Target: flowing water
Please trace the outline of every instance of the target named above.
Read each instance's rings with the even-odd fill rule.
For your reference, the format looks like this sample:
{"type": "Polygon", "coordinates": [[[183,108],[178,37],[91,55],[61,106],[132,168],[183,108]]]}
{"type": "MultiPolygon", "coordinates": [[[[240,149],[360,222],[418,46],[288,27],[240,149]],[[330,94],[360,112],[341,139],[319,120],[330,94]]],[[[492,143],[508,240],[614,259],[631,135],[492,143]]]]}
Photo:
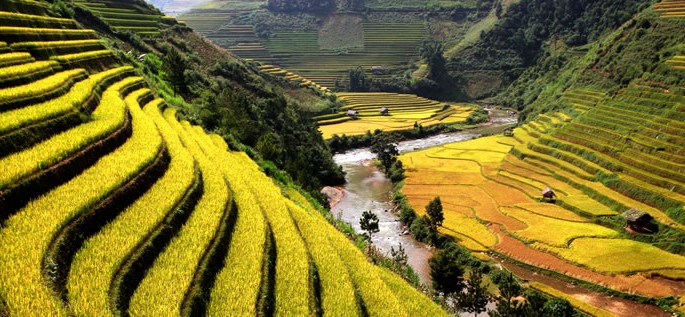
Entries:
{"type": "MultiPolygon", "coordinates": [[[[391,199],[392,184],[370,161],[376,157],[368,148],[362,148],[335,155],[334,159],[346,173],[346,184],[337,190],[342,192],[341,198],[331,209],[332,213],[352,225],[358,233],[362,233],[359,221],[363,212],[369,209],[379,217],[379,232],[372,235],[373,244],[389,255],[391,248],[397,249],[401,243],[408,257],[408,262],[417,273],[422,283],[430,285],[430,269],[428,262],[434,250],[425,244],[415,240],[400,222],[398,216],[392,212],[393,206],[391,199]]],[[[620,316],[648,317],[671,316],[657,307],[614,297],[565,282],[508,262],[499,260],[500,264],[524,280],[543,283],[591,304],[608,310],[620,316]]],[[[478,128],[461,132],[441,134],[423,139],[399,142],[398,149],[402,152],[417,150],[449,143],[468,140],[481,135],[499,133],[506,128],[515,125],[517,118],[506,111],[490,110],[492,121],[478,128]]],[[[488,309],[494,308],[491,302],[488,309]]]]}

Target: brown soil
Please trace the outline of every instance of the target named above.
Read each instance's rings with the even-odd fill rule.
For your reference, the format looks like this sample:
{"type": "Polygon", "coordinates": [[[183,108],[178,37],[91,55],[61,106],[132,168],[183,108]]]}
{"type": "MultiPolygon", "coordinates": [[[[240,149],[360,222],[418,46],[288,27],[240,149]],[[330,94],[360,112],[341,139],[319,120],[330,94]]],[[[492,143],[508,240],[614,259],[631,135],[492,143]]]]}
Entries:
{"type": "Polygon", "coordinates": [[[508,270],[524,280],[542,283],[589,304],[606,310],[619,316],[642,317],[666,317],[671,315],[659,307],[647,304],[643,304],[628,300],[611,296],[588,289],[582,286],[576,285],[553,278],[527,269],[503,260],[498,261],[508,270]]]}
{"type": "Polygon", "coordinates": [[[522,242],[511,237],[501,230],[500,226],[494,225],[488,226],[498,237],[499,243],[493,248],[498,251],[513,259],[531,265],[556,272],[575,278],[586,281],[619,291],[632,294],[649,297],[679,296],[685,292],[685,282],[679,281],[673,281],[661,278],[652,278],[639,274],[629,276],[619,275],[613,276],[601,274],[566,262],[552,255],[530,248],[522,242]]]}

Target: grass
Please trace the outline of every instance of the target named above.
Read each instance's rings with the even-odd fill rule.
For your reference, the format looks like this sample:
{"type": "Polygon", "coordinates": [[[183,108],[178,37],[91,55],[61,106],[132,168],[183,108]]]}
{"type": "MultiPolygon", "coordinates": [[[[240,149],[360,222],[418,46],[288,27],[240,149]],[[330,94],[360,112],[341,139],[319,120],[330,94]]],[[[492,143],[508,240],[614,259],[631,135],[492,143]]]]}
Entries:
{"type": "Polygon", "coordinates": [[[42,263],[42,257],[52,238],[59,230],[62,224],[104,199],[110,193],[120,187],[156,158],[162,145],[162,140],[153,122],[149,120],[135,104],[125,104],[118,92],[121,84],[110,87],[103,95],[103,102],[122,109],[128,108],[132,116],[133,134],[120,148],[100,159],[96,164],[68,182],[36,200],[30,202],[27,206],[12,217],[8,219],[0,233],[0,258],[3,264],[0,268],[0,289],[9,309],[19,315],[31,315],[39,311],[46,315],[66,315],[66,310],[46,286],[41,268],[45,268],[49,272],[52,268],[50,263],[42,263]]]}
{"type": "Polygon", "coordinates": [[[127,255],[132,253],[136,248],[165,216],[172,211],[186,194],[195,180],[194,158],[183,146],[178,136],[160,114],[158,106],[161,100],[145,105],[145,112],[155,123],[161,134],[168,149],[171,159],[167,172],[143,196],[121,213],[119,217],[101,230],[98,234],[88,241],[77,254],[71,268],[68,284],[70,309],[76,315],[106,316],[110,314],[112,310],[109,292],[111,282],[127,255]]]}

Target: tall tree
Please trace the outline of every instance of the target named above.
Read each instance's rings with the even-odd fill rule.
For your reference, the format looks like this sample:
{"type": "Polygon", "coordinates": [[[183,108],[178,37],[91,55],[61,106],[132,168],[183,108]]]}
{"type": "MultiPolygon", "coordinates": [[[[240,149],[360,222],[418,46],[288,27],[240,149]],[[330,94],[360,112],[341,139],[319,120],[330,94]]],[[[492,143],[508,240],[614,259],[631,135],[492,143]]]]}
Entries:
{"type": "Polygon", "coordinates": [[[443,207],[439,196],[436,196],[433,200],[432,199],[426,207],[426,214],[430,222],[431,229],[435,232],[437,232],[437,227],[441,226],[444,220],[443,207]]]}
{"type": "Polygon", "coordinates": [[[396,158],[399,153],[396,143],[394,138],[386,134],[381,134],[376,136],[372,142],[371,151],[376,154],[378,159],[381,163],[385,171],[388,172],[397,159],[396,158]]]}
{"type": "Polygon", "coordinates": [[[498,285],[499,290],[499,294],[497,297],[497,305],[495,311],[490,311],[489,314],[492,317],[510,317],[522,315],[523,306],[518,298],[522,293],[522,288],[511,273],[505,273],[492,278],[494,282],[498,285]]]}
{"type": "Polygon", "coordinates": [[[188,66],[188,62],[177,49],[173,48],[167,52],[165,59],[165,68],[166,78],[168,82],[172,85],[174,92],[179,94],[184,95],[188,92],[187,82],[185,74],[185,71],[188,66]]]}
{"type": "Polygon", "coordinates": [[[353,92],[363,92],[369,90],[369,84],[370,84],[365,72],[361,66],[356,67],[358,68],[352,69],[348,70],[349,84],[349,90],[353,92]]]}
{"type": "Polygon", "coordinates": [[[457,294],[457,304],[464,312],[473,313],[475,317],[486,310],[486,306],[490,298],[489,294],[486,287],[483,283],[482,273],[478,270],[473,270],[470,275],[465,287],[465,291],[457,294]]]}
{"type": "Polygon", "coordinates": [[[437,252],[429,261],[430,273],[434,289],[439,293],[446,296],[458,293],[462,291],[464,287],[464,282],[463,277],[464,271],[462,267],[466,260],[465,261],[466,254],[460,249],[454,246],[450,246],[437,252]]]}
{"type": "Polygon", "coordinates": [[[362,216],[360,219],[360,224],[362,231],[366,231],[366,235],[369,240],[371,240],[372,234],[379,231],[379,220],[376,214],[369,210],[363,212],[362,216]]]}
{"type": "Polygon", "coordinates": [[[428,77],[433,80],[438,81],[444,78],[446,74],[446,62],[445,58],[443,54],[444,49],[443,44],[437,41],[433,40],[424,40],[419,49],[419,54],[421,58],[425,60],[429,67],[429,73],[428,77]]]}

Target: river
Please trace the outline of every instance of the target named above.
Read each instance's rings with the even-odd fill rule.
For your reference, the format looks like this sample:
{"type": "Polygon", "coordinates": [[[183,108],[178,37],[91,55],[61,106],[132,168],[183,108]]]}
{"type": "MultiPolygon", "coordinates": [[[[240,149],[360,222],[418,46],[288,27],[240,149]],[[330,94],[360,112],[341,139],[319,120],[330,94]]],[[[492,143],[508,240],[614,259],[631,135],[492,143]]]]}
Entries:
{"type": "MultiPolygon", "coordinates": [[[[340,199],[331,209],[332,214],[351,224],[358,233],[362,233],[359,221],[362,213],[367,210],[373,211],[379,218],[379,232],[372,235],[373,244],[388,255],[392,247],[397,249],[401,243],[408,257],[408,263],[418,275],[422,283],[430,284],[430,268],[427,262],[433,254],[433,249],[426,244],[416,241],[411,235],[405,234],[406,229],[400,222],[398,216],[391,212],[393,206],[391,199],[392,184],[370,161],[376,157],[368,148],[361,148],[334,155],[334,159],[346,173],[346,184],[338,190],[343,191],[340,199]]],[[[614,297],[544,275],[499,259],[499,263],[524,280],[540,282],[596,306],[601,307],[620,316],[671,316],[657,307],[614,297]]],[[[477,128],[460,132],[441,134],[422,139],[399,142],[398,148],[401,153],[456,142],[468,140],[481,135],[501,133],[501,131],[516,124],[517,118],[506,111],[490,110],[491,121],[477,128]]],[[[493,309],[492,304],[487,307],[493,309]]]]}

